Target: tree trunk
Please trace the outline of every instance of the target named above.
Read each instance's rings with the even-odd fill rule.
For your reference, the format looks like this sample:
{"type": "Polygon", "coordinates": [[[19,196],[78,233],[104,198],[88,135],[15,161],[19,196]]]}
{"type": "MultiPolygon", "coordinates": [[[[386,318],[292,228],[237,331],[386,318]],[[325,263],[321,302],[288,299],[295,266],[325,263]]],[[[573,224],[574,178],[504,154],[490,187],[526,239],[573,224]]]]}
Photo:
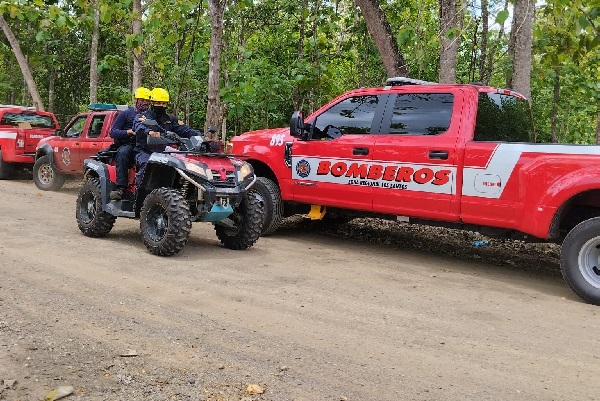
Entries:
{"type": "Polygon", "coordinates": [[[553,99],[551,115],[551,143],[557,143],[558,141],[557,133],[556,131],[557,123],[558,105],[560,97],[560,80],[561,66],[557,66],[555,69],[555,75],[554,84],[553,99]]]}
{"type": "Polygon", "coordinates": [[[600,144],[600,113],[599,111],[597,119],[596,134],[596,144],[600,144]]]}
{"type": "Polygon", "coordinates": [[[208,2],[211,21],[211,31],[208,78],[208,88],[207,109],[205,125],[205,135],[207,139],[218,139],[218,134],[211,134],[207,131],[209,126],[220,127],[223,117],[220,99],[220,71],[223,34],[223,20],[226,0],[209,0],[208,2]]]}
{"type": "MultiPolygon", "coordinates": [[[[142,86],[143,66],[143,59],[142,48],[140,44],[133,49],[133,66],[132,87],[132,91],[135,91],[138,87],[142,86]]],[[[141,35],[142,31],[141,17],[142,13],[141,0],[133,0],[133,12],[132,31],[133,35],[141,35]]]]}
{"type": "MultiPolygon", "coordinates": [[[[491,48],[488,54],[488,57],[486,62],[484,83],[489,85],[491,78],[493,74],[493,69],[494,57],[496,49],[499,45],[504,34],[504,23],[503,21],[498,32],[496,46],[491,48]]],[[[505,2],[503,10],[506,11],[508,8],[508,0],[505,0],[505,2]]]]}
{"type": "Polygon", "coordinates": [[[28,89],[35,107],[39,110],[44,110],[44,106],[32,75],[27,61],[22,52],[19,44],[8,24],[0,13],[0,25],[10,45],[19,65],[28,89]]]}
{"type": "Polygon", "coordinates": [[[360,9],[367,26],[369,32],[375,43],[387,72],[389,77],[402,76],[409,76],[408,67],[403,58],[403,56],[398,47],[387,19],[377,0],[354,0],[357,5],[360,9]]]}
{"type": "Polygon", "coordinates": [[[487,56],[488,33],[489,27],[488,18],[489,20],[488,0],[481,0],[481,11],[482,25],[480,51],[479,66],[478,77],[478,81],[483,82],[490,81],[486,79],[485,68],[485,64],[487,56]]]}
{"type": "Polygon", "coordinates": [[[534,0],[516,0],[514,8],[508,51],[512,66],[511,70],[507,79],[507,87],[515,90],[529,99],[531,95],[530,74],[531,76],[533,24],[534,13],[535,9],[534,0]]]}
{"type": "Polygon", "coordinates": [[[439,82],[451,84],[456,82],[456,66],[464,11],[463,7],[459,0],[439,0],[439,7],[440,31],[441,46],[440,51],[439,78],[439,82]]]}
{"type": "Polygon", "coordinates": [[[100,10],[97,1],[93,3],[94,20],[94,24],[90,52],[90,70],[89,74],[90,80],[90,103],[97,103],[98,71],[97,73],[98,56],[99,28],[100,14],[100,10]]]}

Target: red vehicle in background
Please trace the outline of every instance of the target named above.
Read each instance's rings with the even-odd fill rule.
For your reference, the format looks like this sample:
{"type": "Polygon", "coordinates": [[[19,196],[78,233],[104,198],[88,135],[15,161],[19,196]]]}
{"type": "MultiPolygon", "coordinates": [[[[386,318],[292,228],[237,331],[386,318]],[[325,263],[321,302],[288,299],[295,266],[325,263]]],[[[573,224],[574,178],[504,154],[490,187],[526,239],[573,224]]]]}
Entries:
{"type": "Polygon", "coordinates": [[[118,106],[111,104],[91,104],[88,112],[77,114],[63,130],[59,130],[55,136],[48,137],[40,141],[35,152],[35,164],[33,170],[33,179],[37,187],[42,190],[57,190],[61,188],[68,176],[83,175],[83,161],[113,144],[113,140],[110,136],[110,130],[114,120],[120,111],[125,109],[129,106],[118,106]]]}
{"type": "Polygon", "coordinates": [[[54,135],[59,128],[59,124],[54,114],[49,112],[40,111],[33,107],[29,107],[10,105],[0,105],[0,179],[12,179],[19,168],[32,168],[34,164],[36,147],[39,141],[44,138],[54,135]]]}

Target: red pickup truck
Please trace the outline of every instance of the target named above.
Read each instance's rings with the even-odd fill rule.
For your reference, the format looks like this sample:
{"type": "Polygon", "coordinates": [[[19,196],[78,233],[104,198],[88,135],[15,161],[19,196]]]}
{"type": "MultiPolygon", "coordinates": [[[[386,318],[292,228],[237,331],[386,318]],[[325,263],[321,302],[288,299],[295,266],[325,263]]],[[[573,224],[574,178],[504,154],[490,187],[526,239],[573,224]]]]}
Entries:
{"type": "Polygon", "coordinates": [[[19,167],[24,167],[31,168],[34,163],[34,157],[36,146],[41,139],[53,135],[59,128],[59,124],[54,114],[49,112],[39,111],[32,107],[27,107],[11,105],[0,105],[0,179],[8,179],[13,177],[15,170],[19,167]]]}
{"type": "Polygon", "coordinates": [[[91,104],[90,111],[76,115],[63,130],[59,130],[57,135],[45,138],[38,143],[35,153],[35,164],[33,170],[33,181],[40,190],[57,190],[61,188],[68,176],[83,175],[83,161],[95,154],[100,150],[108,147],[114,142],[110,135],[110,130],[115,118],[121,109],[128,106],[117,106],[109,104],[91,104]]]}
{"type": "Polygon", "coordinates": [[[261,193],[266,205],[265,234],[274,232],[283,217],[298,213],[308,213],[314,219],[365,217],[376,217],[478,231],[485,235],[562,243],[561,268],[566,282],[580,297],[591,303],[600,304],[600,160],[600,146],[535,143],[534,133],[529,104],[523,96],[512,91],[474,84],[443,85],[402,78],[391,78],[384,87],[357,89],[341,95],[312,114],[304,121],[300,113],[294,113],[289,128],[267,129],[245,133],[232,139],[232,153],[247,155],[259,179],[255,188],[261,193]]]}

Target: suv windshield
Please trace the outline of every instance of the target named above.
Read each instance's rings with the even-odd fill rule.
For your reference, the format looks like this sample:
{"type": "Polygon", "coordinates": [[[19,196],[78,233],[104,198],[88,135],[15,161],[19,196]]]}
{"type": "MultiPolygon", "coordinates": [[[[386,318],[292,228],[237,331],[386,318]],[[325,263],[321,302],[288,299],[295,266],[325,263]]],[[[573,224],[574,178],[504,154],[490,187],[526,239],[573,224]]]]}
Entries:
{"type": "Polygon", "coordinates": [[[55,128],[53,119],[49,116],[41,115],[34,113],[22,112],[24,113],[10,112],[5,113],[0,121],[1,126],[2,125],[19,126],[19,124],[26,123],[33,127],[51,128],[55,128]]]}
{"type": "Polygon", "coordinates": [[[494,93],[479,93],[479,100],[474,137],[475,141],[527,142],[533,142],[533,124],[529,104],[527,100],[510,95],[494,93]]]}

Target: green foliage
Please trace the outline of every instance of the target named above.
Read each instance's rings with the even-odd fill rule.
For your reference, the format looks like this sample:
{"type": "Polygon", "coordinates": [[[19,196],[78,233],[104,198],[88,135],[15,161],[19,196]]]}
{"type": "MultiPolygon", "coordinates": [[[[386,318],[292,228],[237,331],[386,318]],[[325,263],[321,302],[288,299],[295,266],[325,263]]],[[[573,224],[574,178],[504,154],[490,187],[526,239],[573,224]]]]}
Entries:
{"type": "MultiPolygon", "coordinates": [[[[246,0],[226,3],[220,93],[227,116],[228,136],[252,129],[286,125],[294,108],[309,113],[346,90],[364,86],[380,86],[387,77],[376,47],[353,0],[275,0],[269,1],[246,0]]],[[[161,86],[171,91],[171,107],[192,126],[203,127],[206,112],[208,65],[210,42],[210,20],[206,1],[189,0],[145,1],[141,35],[132,35],[132,0],[98,0],[101,36],[97,69],[99,73],[98,102],[130,103],[133,49],[142,49],[144,58],[143,83],[147,87],[161,86]]],[[[559,65],[561,92],[558,107],[558,138],[564,142],[590,143],[594,141],[600,89],[598,85],[599,46],[598,21],[600,9],[582,0],[551,0],[540,6],[535,22],[532,76],[532,102],[538,137],[549,140],[555,74],[559,65]]],[[[63,124],[87,105],[89,94],[89,54],[94,12],[90,1],[48,2],[41,0],[0,1],[0,11],[11,27],[27,57],[38,88],[47,105],[52,86],[54,110],[63,124]]],[[[437,78],[440,46],[438,0],[388,0],[380,3],[413,77],[434,82],[437,78]]],[[[477,80],[476,68],[481,58],[481,12],[469,4],[461,30],[451,30],[447,37],[460,39],[457,73],[459,83],[477,80]]],[[[503,86],[508,68],[507,46],[508,32],[499,37],[499,25],[503,23],[508,31],[510,14],[503,10],[504,0],[490,0],[490,26],[487,49],[495,53],[491,82],[495,86],[503,86]]],[[[30,103],[18,65],[4,38],[0,38],[0,102],[30,103]]]]}

